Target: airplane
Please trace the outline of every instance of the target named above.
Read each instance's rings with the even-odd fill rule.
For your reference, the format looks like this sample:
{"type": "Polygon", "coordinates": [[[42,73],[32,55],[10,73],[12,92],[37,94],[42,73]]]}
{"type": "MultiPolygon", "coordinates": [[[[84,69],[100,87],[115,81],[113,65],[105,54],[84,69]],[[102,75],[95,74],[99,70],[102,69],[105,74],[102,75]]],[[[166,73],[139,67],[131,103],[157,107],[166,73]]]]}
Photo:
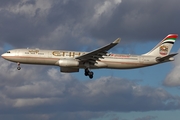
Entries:
{"type": "Polygon", "coordinates": [[[74,72],[79,72],[79,69],[84,69],[84,75],[90,77],[88,78],[92,79],[94,74],[91,70],[92,69],[106,68],[113,69],[128,69],[144,67],[150,66],[166,62],[172,61],[174,60],[173,56],[177,55],[178,53],[169,54],[178,36],[177,34],[169,34],[151,50],[150,51],[146,53],[141,55],[119,54],[108,53],[108,49],[109,50],[115,46],[120,42],[120,38],[117,39],[113,42],[95,50],[88,52],[73,51],[57,50],[52,50],[30,49],[16,49],[10,50],[3,54],[1,56],[5,59],[12,62],[16,62],[17,64],[17,69],[19,70],[21,69],[20,64],[28,64],[45,65],[49,65],[60,66],[60,71],[63,72],[69,73],[74,72]]]}

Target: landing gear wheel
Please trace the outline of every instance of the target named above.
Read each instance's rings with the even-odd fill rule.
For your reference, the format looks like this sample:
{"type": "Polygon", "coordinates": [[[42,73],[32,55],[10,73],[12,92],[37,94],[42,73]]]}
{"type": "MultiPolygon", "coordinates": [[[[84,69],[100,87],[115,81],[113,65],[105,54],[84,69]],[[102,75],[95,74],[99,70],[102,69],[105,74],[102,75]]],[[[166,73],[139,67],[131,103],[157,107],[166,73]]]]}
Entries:
{"type": "Polygon", "coordinates": [[[89,75],[89,71],[86,67],[85,71],[84,75],[85,73],[85,76],[87,76],[89,75]]]}
{"type": "Polygon", "coordinates": [[[90,76],[89,77],[91,80],[93,78],[93,74],[95,74],[87,68],[86,67],[84,75],[86,76],[90,76]]]}
{"type": "Polygon", "coordinates": [[[94,78],[92,77],[94,76],[89,76],[90,79],[94,78]]]}
{"type": "Polygon", "coordinates": [[[21,69],[19,61],[17,64],[18,64],[17,70],[20,70],[21,69]]]}
{"type": "Polygon", "coordinates": [[[93,72],[89,72],[89,78],[92,79],[93,77],[94,72],[93,74],[93,72]]]}
{"type": "Polygon", "coordinates": [[[17,67],[17,70],[20,70],[21,68],[22,67],[17,67]]]}
{"type": "Polygon", "coordinates": [[[86,76],[88,76],[88,73],[86,72],[83,74],[86,76]]]}

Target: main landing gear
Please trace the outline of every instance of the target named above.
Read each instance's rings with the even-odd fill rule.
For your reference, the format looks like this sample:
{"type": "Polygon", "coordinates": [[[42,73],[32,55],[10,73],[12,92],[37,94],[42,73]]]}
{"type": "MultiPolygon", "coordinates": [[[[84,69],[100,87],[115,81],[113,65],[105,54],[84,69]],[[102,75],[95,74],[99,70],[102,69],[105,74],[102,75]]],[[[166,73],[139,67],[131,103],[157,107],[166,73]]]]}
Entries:
{"type": "Polygon", "coordinates": [[[17,70],[20,70],[21,69],[20,64],[21,63],[17,63],[18,67],[17,66],[17,70]]]}
{"type": "Polygon", "coordinates": [[[94,73],[87,68],[85,70],[85,74],[84,72],[85,76],[89,76],[90,80],[91,78],[92,80],[93,76],[94,73]]]}

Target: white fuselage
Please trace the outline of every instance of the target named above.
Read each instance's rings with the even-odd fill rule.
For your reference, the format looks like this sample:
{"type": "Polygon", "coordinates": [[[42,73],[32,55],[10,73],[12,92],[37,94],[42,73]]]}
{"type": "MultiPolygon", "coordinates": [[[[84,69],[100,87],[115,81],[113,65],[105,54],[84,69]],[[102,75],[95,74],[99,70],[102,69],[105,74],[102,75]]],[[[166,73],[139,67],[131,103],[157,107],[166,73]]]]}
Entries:
{"type": "MultiPolygon", "coordinates": [[[[84,63],[83,62],[79,62],[78,59],[74,59],[77,57],[87,53],[87,52],[70,51],[60,50],[50,50],[32,49],[13,49],[15,50],[10,50],[8,54],[8,52],[3,54],[2,56],[3,58],[13,62],[25,64],[29,64],[48,65],[53,65],[63,67],[80,68],[84,68],[86,67],[84,63]]],[[[160,63],[156,61],[156,57],[154,56],[133,55],[123,54],[114,54],[110,53],[112,54],[107,54],[107,56],[103,56],[103,58],[99,58],[94,64],[90,64],[89,67],[89,68],[94,69],[102,68],[121,69],[126,69],[143,67],[153,65],[158,63],[160,63]]]]}

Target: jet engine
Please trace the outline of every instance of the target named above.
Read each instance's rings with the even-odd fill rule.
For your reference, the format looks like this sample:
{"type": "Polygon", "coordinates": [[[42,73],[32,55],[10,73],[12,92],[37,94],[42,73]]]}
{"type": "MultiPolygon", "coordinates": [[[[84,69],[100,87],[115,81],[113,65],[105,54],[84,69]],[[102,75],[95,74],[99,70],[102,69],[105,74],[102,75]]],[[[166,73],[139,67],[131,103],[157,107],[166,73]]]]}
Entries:
{"type": "Polygon", "coordinates": [[[79,66],[79,61],[72,59],[63,59],[59,60],[59,66],[62,67],[75,67],[79,66]]]}

